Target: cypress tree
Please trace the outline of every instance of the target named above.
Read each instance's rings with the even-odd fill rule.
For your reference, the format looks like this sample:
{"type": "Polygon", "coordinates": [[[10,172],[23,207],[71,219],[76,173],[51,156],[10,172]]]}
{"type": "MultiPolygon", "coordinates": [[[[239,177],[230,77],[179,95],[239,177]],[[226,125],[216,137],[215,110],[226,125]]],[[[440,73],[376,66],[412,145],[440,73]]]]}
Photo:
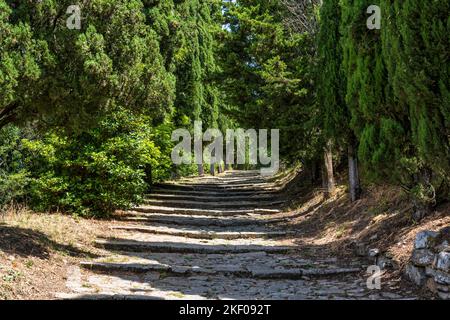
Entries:
{"type": "MultiPolygon", "coordinates": [[[[145,1],[145,6],[148,19],[159,37],[160,49],[161,53],[165,59],[165,67],[175,76],[176,86],[175,111],[173,115],[173,121],[176,126],[183,126],[190,125],[192,130],[194,121],[203,121],[203,128],[218,128],[220,112],[219,108],[221,99],[214,79],[217,72],[216,53],[216,32],[220,25],[218,20],[220,16],[221,2],[217,0],[199,1],[201,0],[165,1],[145,1]]],[[[199,173],[203,175],[203,166],[199,166],[199,173]]]]}
{"type": "Polygon", "coordinates": [[[368,29],[367,22],[368,16],[367,9],[374,1],[361,0],[341,1],[342,16],[341,23],[341,37],[340,41],[343,51],[342,66],[345,77],[346,86],[345,91],[345,99],[350,115],[349,123],[351,131],[347,136],[349,168],[350,191],[352,201],[356,200],[360,194],[359,169],[359,158],[364,166],[365,172],[375,171],[373,157],[378,155],[378,150],[372,150],[377,147],[383,147],[382,143],[377,140],[378,136],[372,132],[379,132],[385,111],[385,97],[384,93],[385,69],[381,54],[381,31],[368,29]]]}
{"type": "Polygon", "coordinates": [[[242,126],[249,128],[280,128],[280,153],[286,161],[307,161],[314,157],[318,130],[310,121],[312,117],[313,90],[313,55],[315,47],[310,34],[298,33],[286,26],[284,19],[287,13],[282,1],[257,1],[239,0],[228,4],[225,13],[225,26],[223,34],[221,61],[222,71],[222,88],[227,96],[228,108],[226,112],[242,126]]]}
{"type": "Polygon", "coordinates": [[[333,139],[334,144],[345,140],[351,130],[348,125],[349,113],[345,103],[345,79],[344,75],[341,71],[342,49],[339,45],[340,37],[339,26],[340,28],[341,9],[338,2],[330,0],[325,0],[320,11],[320,16],[317,52],[318,57],[317,68],[318,79],[316,84],[317,88],[317,101],[321,112],[323,133],[325,139],[333,139]]]}
{"type": "Polygon", "coordinates": [[[332,193],[334,188],[333,163],[333,146],[341,145],[346,142],[350,132],[348,124],[349,120],[349,114],[344,99],[344,78],[341,71],[342,51],[341,47],[338,45],[340,37],[339,29],[341,16],[339,3],[335,1],[325,0],[320,10],[319,32],[317,42],[317,79],[316,83],[317,93],[317,101],[320,119],[319,124],[323,131],[321,143],[326,146],[324,149],[325,160],[324,181],[324,186],[328,193],[332,193]]]}
{"type": "Polygon", "coordinates": [[[72,30],[67,27],[66,20],[69,16],[64,13],[72,3],[68,0],[63,1],[43,0],[36,2],[1,2],[1,20],[7,20],[11,27],[5,32],[1,31],[0,39],[11,30],[18,30],[17,39],[21,39],[21,50],[16,44],[10,48],[16,51],[15,64],[22,64],[23,84],[16,86],[16,90],[22,90],[12,103],[19,105],[20,112],[16,112],[16,116],[19,120],[42,119],[54,126],[84,129],[88,124],[95,125],[97,120],[116,103],[136,112],[148,113],[154,118],[163,118],[170,111],[172,104],[173,83],[163,64],[164,62],[158,50],[159,46],[155,32],[146,23],[141,0],[113,1],[93,0],[80,5],[81,14],[89,12],[82,21],[80,30],[72,30]],[[6,18],[3,12],[10,13],[6,18]]]}
{"type": "Polygon", "coordinates": [[[391,121],[395,121],[398,133],[402,138],[393,139],[391,135],[387,137],[393,143],[402,142],[403,149],[397,150],[395,162],[397,166],[393,171],[405,188],[412,196],[415,207],[415,218],[420,219],[429,212],[431,206],[441,197],[449,199],[449,177],[450,167],[449,126],[449,61],[450,43],[449,39],[450,21],[448,17],[450,6],[448,2],[436,2],[431,5],[420,1],[409,0],[400,2],[383,1],[383,10],[389,21],[383,33],[383,54],[389,74],[389,91],[387,95],[389,104],[392,109],[391,121]]]}

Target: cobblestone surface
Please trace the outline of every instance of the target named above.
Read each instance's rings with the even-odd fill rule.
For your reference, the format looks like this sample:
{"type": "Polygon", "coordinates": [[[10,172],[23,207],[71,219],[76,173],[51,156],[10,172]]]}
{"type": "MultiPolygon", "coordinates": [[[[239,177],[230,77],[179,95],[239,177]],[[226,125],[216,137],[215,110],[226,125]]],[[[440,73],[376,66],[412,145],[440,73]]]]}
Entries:
{"type": "Polygon", "coordinates": [[[369,275],[365,273],[367,266],[359,259],[340,261],[337,257],[316,258],[303,254],[301,248],[290,239],[293,235],[276,226],[281,220],[270,216],[277,211],[257,211],[263,207],[259,203],[258,195],[264,194],[264,201],[269,202],[276,198],[277,184],[267,182],[253,171],[228,173],[220,177],[194,178],[160,186],[154,195],[149,195],[149,199],[160,198],[164,200],[152,200],[151,213],[144,213],[148,205],[133,211],[119,223],[114,225],[115,238],[98,240],[97,244],[105,248],[105,256],[91,261],[86,261],[70,272],[67,283],[71,294],[55,294],[59,298],[96,299],[295,299],[415,299],[414,294],[407,291],[369,290],[367,284],[369,275]],[[234,216],[242,211],[237,199],[246,199],[241,202],[252,209],[250,214],[234,216]],[[220,198],[222,208],[218,211],[211,207],[215,197],[220,198]],[[228,204],[222,202],[228,197],[234,197],[228,204]],[[191,216],[185,212],[197,213],[191,216]],[[201,199],[196,205],[196,198],[201,199]]]}

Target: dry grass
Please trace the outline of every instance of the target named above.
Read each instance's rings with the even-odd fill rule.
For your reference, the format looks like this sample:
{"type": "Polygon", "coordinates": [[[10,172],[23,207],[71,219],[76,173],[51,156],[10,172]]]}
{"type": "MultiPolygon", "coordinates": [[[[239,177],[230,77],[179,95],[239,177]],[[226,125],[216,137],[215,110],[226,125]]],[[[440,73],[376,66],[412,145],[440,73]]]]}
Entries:
{"type": "Polygon", "coordinates": [[[294,199],[289,208],[283,215],[290,218],[286,228],[292,229],[296,234],[294,241],[303,247],[303,253],[309,255],[314,258],[339,256],[344,259],[354,257],[357,244],[363,243],[370,248],[378,248],[384,254],[394,261],[397,268],[383,272],[383,278],[387,285],[394,291],[400,287],[412,291],[426,299],[434,298],[428,291],[416,287],[404,278],[403,271],[411,255],[415,238],[418,232],[425,230],[437,231],[450,225],[450,203],[440,206],[431,214],[419,223],[414,222],[412,218],[412,209],[410,203],[402,191],[398,188],[387,186],[379,186],[366,189],[362,199],[354,203],[350,203],[346,188],[342,186],[338,187],[333,197],[325,199],[320,189],[307,188],[303,186],[299,189],[291,192],[290,198],[294,199]]]}
{"type": "Polygon", "coordinates": [[[412,218],[412,209],[407,198],[399,188],[387,186],[372,187],[367,190],[362,199],[353,204],[349,202],[345,187],[340,186],[332,198],[324,199],[323,194],[319,192],[312,192],[305,198],[301,199],[298,203],[288,227],[297,231],[300,236],[296,241],[301,244],[316,248],[315,252],[321,252],[326,255],[332,254],[341,255],[354,255],[355,244],[364,243],[374,248],[378,248],[382,251],[393,257],[399,266],[403,266],[410,257],[415,237],[417,233],[423,230],[437,230],[450,225],[450,204],[440,206],[429,216],[419,223],[414,222],[412,218]]]}
{"type": "Polygon", "coordinates": [[[12,208],[0,214],[0,299],[52,299],[55,292],[66,292],[65,282],[68,267],[75,265],[84,258],[97,255],[101,252],[93,246],[94,239],[99,235],[110,236],[110,231],[105,221],[83,219],[61,214],[52,214],[34,213],[22,208],[12,208]]]}

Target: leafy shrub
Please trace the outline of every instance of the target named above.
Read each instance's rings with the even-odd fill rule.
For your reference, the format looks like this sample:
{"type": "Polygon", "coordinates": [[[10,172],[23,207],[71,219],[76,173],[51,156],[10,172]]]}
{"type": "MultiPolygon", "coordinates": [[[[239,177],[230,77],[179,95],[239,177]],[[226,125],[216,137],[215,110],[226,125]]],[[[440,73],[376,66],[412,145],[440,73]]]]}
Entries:
{"type": "Polygon", "coordinates": [[[142,196],[148,189],[146,173],[149,167],[155,181],[166,177],[170,168],[170,158],[165,157],[155,143],[160,132],[152,127],[148,118],[143,116],[137,116],[120,108],[101,121],[98,127],[87,132],[79,134],[68,134],[58,131],[49,133],[40,139],[23,141],[24,145],[29,153],[29,165],[32,175],[30,185],[31,205],[37,210],[61,210],[87,216],[105,216],[119,209],[126,209],[142,201],[142,196]]]}
{"type": "Polygon", "coordinates": [[[24,160],[22,152],[21,139],[21,131],[17,128],[12,126],[8,126],[0,130],[0,208],[14,201],[23,200],[26,194],[26,188],[29,181],[28,177],[29,175],[24,165],[24,160]]]}

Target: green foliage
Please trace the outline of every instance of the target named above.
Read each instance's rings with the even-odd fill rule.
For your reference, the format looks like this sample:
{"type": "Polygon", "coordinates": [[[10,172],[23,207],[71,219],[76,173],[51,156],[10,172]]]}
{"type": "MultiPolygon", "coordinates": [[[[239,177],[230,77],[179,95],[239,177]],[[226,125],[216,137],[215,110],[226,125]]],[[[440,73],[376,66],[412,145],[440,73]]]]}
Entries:
{"type": "Polygon", "coordinates": [[[432,203],[442,190],[447,200],[450,183],[450,106],[449,20],[449,1],[324,0],[319,13],[311,7],[311,20],[318,18],[319,30],[310,34],[292,24],[296,17],[288,11],[283,0],[240,0],[223,2],[219,0],[94,0],[80,3],[83,17],[81,30],[69,30],[66,25],[68,0],[17,1],[0,0],[0,130],[0,207],[10,202],[28,200],[38,210],[62,210],[85,215],[104,215],[140,202],[144,194],[154,182],[194,173],[197,166],[174,167],[170,159],[172,149],[171,132],[178,127],[191,127],[194,120],[202,120],[204,127],[225,129],[237,127],[280,129],[281,158],[286,161],[307,163],[321,160],[325,143],[332,142],[338,151],[350,144],[357,147],[364,179],[400,184],[420,201],[432,203]],[[375,4],[382,8],[382,30],[369,30],[366,25],[368,7],[375,4]]]}
{"type": "Polygon", "coordinates": [[[8,126],[0,130],[0,208],[11,203],[10,202],[24,200],[26,193],[26,188],[28,184],[28,178],[29,174],[24,163],[24,157],[21,142],[21,133],[19,129],[11,126],[8,126]]]}
{"type": "Polygon", "coordinates": [[[385,13],[389,18],[390,23],[383,34],[383,57],[387,62],[391,91],[389,97],[392,105],[397,105],[396,112],[401,113],[408,129],[407,141],[411,145],[409,155],[415,158],[414,162],[419,163],[415,173],[430,168],[442,179],[450,183],[450,166],[449,117],[450,59],[448,53],[450,49],[450,40],[448,36],[450,29],[450,21],[448,17],[450,6],[448,2],[436,2],[432,4],[411,0],[393,3],[389,1],[383,1],[383,8],[385,13]]]}
{"type": "Polygon", "coordinates": [[[316,84],[317,88],[318,124],[323,130],[323,143],[331,139],[337,144],[347,142],[351,131],[349,127],[350,114],[345,101],[345,73],[341,71],[342,55],[342,49],[339,44],[341,35],[340,30],[341,8],[339,2],[331,0],[325,0],[321,8],[320,13],[319,32],[317,38],[317,77],[316,84]]]}
{"type": "Polygon", "coordinates": [[[367,16],[364,11],[372,2],[364,0],[354,1],[341,1],[342,18],[341,23],[341,43],[343,50],[342,67],[346,78],[345,99],[351,113],[350,127],[357,137],[359,144],[359,155],[364,168],[365,177],[374,180],[381,180],[402,185],[414,198],[431,203],[435,201],[435,195],[439,188],[449,182],[450,157],[448,116],[449,56],[450,43],[448,38],[449,24],[448,16],[449,6],[448,2],[440,2],[430,3],[413,0],[392,2],[385,0],[378,3],[382,9],[382,30],[369,30],[365,27],[367,16]]]}
{"type": "Polygon", "coordinates": [[[34,121],[33,137],[22,142],[26,150],[20,150],[24,171],[8,171],[8,180],[2,172],[2,194],[8,194],[4,201],[20,198],[23,193],[11,191],[15,188],[30,197],[31,204],[40,210],[62,210],[88,215],[104,215],[139,202],[152,183],[193,172],[193,166],[173,167],[170,157],[172,148],[171,133],[179,125],[190,125],[193,120],[202,118],[207,126],[219,126],[219,94],[212,80],[216,71],[214,30],[221,28],[216,19],[220,18],[221,1],[139,1],[110,1],[96,0],[80,4],[83,18],[81,30],[69,30],[66,26],[66,8],[74,3],[68,1],[43,0],[38,2],[0,1],[0,128],[11,121],[19,124],[34,121]],[[27,180],[27,172],[33,172],[27,180]]]}
{"type": "Polygon", "coordinates": [[[27,104],[32,102],[31,92],[33,91],[35,82],[42,76],[42,66],[49,62],[50,58],[46,42],[39,39],[33,38],[33,33],[29,24],[23,22],[11,23],[10,18],[12,11],[5,0],[1,0],[0,3],[0,108],[0,128],[13,121],[19,121],[23,113],[20,112],[19,105],[23,104],[27,104]]]}
{"type": "MultiPolygon", "coordinates": [[[[396,112],[397,107],[389,99],[389,77],[386,67],[386,62],[382,54],[383,45],[382,30],[369,30],[365,24],[369,16],[365,10],[374,3],[367,0],[341,1],[342,18],[341,23],[341,45],[343,50],[342,67],[346,81],[345,100],[350,112],[350,128],[355,135],[359,146],[359,155],[366,178],[373,180],[387,180],[394,183],[402,182],[405,168],[401,168],[401,164],[407,154],[409,146],[406,139],[405,119],[401,112],[396,112]]],[[[383,23],[382,29],[388,27],[383,23]]]]}
{"type": "Polygon", "coordinates": [[[126,1],[110,1],[96,0],[83,3],[81,7],[83,17],[81,30],[69,30],[66,25],[66,9],[73,2],[65,1],[42,0],[7,4],[1,1],[2,10],[0,27],[3,34],[10,35],[10,30],[17,33],[0,40],[7,43],[2,46],[2,64],[6,69],[5,73],[13,75],[6,78],[7,82],[3,85],[0,77],[0,86],[6,86],[5,97],[0,98],[0,109],[10,121],[19,121],[40,118],[47,124],[59,125],[67,129],[82,129],[96,124],[97,119],[110,110],[111,106],[117,104],[134,111],[148,114],[155,118],[162,120],[165,114],[171,111],[173,96],[174,78],[165,70],[156,34],[147,24],[142,2],[138,0],[126,1]]]}
{"type": "Polygon", "coordinates": [[[225,16],[226,27],[222,33],[221,61],[222,67],[221,88],[226,94],[228,104],[226,112],[241,125],[248,128],[280,128],[280,151],[285,160],[305,160],[312,157],[315,142],[317,138],[317,131],[310,125],[313,98],[312,73],[314,47],[312,35],[296,33],[285,25],[283,17],[287,14],[281,1],[238,1],[228,4],[225,16]]]}
{"type": "Polygon", "coordinates": [[[217,127],[219,102],[219,95],[212,79],[217,71],[216,58],[215,52],[216,46],[213,32],[217,29],[219,25],[215,20],[216,11],[221,9],[217,5],[219,1],[209,1],[192,0],[181,2],[175,6],[181,23],[180,28],[180,45],[174,56],[174,62],[177,67],[175,72],[177,79],[177,98],[175,102],[177,109],[177,119],[185,115],[194,120],[202,120],[205,127],[217,127]]]}
{"type": "Polygon", "coordinates": [[[79,214],[103,216],[111,213],[118,209],[128,209],[131,205],[140,203],[144,194],[148,187],[145,181],[145,166],[151,166],[154,181],[166,178],[170,160],[167,155],[162,154],[160,148],[155,144],[155,140],[161,139],[161,128],[154,130],[149,124],[149,119],[141,116],[137,117],[121,108],[117,108],[115,112],[102,119],[98,127],[76,136],[67,136],[58,131],[46,134],[39,140],[27,140],[23,142],[29,154],[29,166],[32,173],[30,185],[30,196],[32,205],[38,210],[62,210],[79,214]]]}

